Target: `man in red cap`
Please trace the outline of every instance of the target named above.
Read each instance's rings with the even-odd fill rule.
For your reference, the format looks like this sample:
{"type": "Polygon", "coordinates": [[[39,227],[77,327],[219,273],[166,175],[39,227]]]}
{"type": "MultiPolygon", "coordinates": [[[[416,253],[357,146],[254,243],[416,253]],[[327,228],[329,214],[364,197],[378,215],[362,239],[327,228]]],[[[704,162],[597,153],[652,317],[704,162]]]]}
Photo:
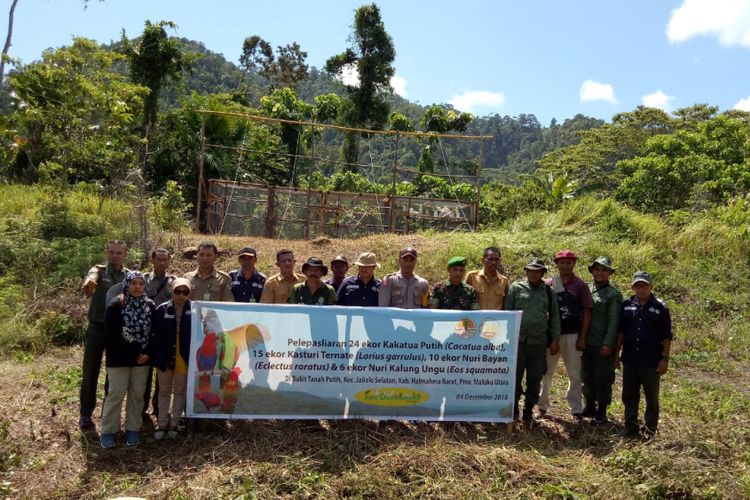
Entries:
{"type": "Polygon", "coordinates": [[[581,353],[585,349],[586,339],[590,325],[593,302],[589,288],[585,282],[573,272],[578,258],[570,249],[557,252],[554,259],[559,274],[546,282],[556,294],[561,323],[561,332],[559,346],[559,352],[553,355],[548,350],[547,361],[547,371],[542,381],[540,397],[538,402],[539,416],[544,416],[549,408],[549,394],[558,361],[562,356],[569,381],[566,397],[575,421],[581,421],[583,411],[581,353]]]}

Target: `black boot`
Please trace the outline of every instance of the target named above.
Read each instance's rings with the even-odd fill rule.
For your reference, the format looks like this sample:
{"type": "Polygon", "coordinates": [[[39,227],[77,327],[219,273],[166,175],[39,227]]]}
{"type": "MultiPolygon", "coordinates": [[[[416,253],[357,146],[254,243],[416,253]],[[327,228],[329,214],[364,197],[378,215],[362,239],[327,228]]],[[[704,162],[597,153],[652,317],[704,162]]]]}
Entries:
{"type": "Polygon", "coordinates": [[[591,418],[595,417],[596,414],[595,407],[594,403],[586,402],[585,406],[581,415],[585,418],[591,418]]]}
{"type": "Polygon", "coordinates": [[[608,423],[607,412],[607,405],[599,404],[596,410],[594,417],[593,423],[596,425],[602,425],[608,423]]]}

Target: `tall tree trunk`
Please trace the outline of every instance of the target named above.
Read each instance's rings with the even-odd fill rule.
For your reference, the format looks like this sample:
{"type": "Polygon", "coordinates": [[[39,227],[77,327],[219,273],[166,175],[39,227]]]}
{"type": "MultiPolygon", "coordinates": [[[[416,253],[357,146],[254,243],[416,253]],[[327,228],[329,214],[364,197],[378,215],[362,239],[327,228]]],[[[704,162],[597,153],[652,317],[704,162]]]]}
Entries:
{"type": "Polygon", "coordinates": [[[9,49],[11,45],[13,25],[14,19],[14,11],[19,0],[13,0],[9,12],[8,31],[4,47],[2,53],[0,57],[0,86],[1,88],[3,83],[4,77],[4,72],[6,59],[9,49]]]}

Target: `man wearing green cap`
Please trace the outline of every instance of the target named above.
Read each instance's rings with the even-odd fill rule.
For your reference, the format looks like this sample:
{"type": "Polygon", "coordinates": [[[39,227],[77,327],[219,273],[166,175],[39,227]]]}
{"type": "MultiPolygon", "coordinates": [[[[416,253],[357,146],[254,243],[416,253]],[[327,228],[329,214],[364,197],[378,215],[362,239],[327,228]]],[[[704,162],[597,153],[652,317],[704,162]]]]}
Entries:
{"type": "Polygon", "coordinates": [[[593,418],[596,425],[607,423],[607,406],[611,404],[612,388],[615,379],[614,354],[623,298],[619,290],[610,284],[610,278],[615,271],[609,258],[604,256],[596,258],[588,268],[594,280],[590,287],[593,304],[590,326],[581,360],[582,370],[582,387],[585,404],[582,417],[593,418]]]}
{"type": "Polygon", "coordinates": [[[443,309],[468,310],[478,310],[480,307],[475,289],[469,285],[464,280],[465,275],[466,257],[455,256],[448,261],[448,268],[449,280],[438,283],[433,289],[432,295],[429,302],[430,308],[443,309]]]}
{"type": "Polygon", "coordinates": [[[505,310],[519,310],[523,312],[519,333],[516,372],[516,384],[514,416],[518,416],[520,396],[524,393],[524,402],[523,421],[529,425],[533,420],[533,409],[539,399],[541,381],[546,371],[547,353],[548,344],[550,353],[554,354],[558,353],[561,324],[555,296],[551,289],[542,279],[547,268],[541,259],[534,258],[524,268],[525,278],[514,282],[510,287],[505,300],[505,310]],[[524,373],[526,374],[526,391],[523,390],[522,381],[524,373]]]}

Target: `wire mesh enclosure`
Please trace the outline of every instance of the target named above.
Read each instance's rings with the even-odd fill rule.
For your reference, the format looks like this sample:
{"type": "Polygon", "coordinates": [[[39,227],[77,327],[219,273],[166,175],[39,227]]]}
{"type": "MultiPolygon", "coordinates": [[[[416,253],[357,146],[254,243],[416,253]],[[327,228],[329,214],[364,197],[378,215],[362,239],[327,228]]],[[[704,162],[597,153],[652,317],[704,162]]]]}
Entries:
{"type": "Polygon", "coordinates": [[[361,130],[334,125],[213,111],[199,110],[205,118],[200,137],[199,177],[196,204],[196,221],[212,234],[230,234],[290,239],[324,237],[350,238],[388,232],[406,234],[429,229],[443,231],[473,231],[477,226],[483,156],[483,142],[492,137],[382,130],[361,130]],[[207,125],[221,124],[221,120],[254,125],[243,128],[226,126],[226,129],[243,130],[241,142],[220,144],[215,142],[216,133],[207,133],[207,125]],[[253,140],[255,134],[284,132],[289,132],[285,149],[258,149],[253,140]],[[222,178],[205,181],[204,166],[210,152],[212,164],[217,165],[217,158],[223,158],[222,178]],[[357,142],[358,157],[344,162],[340,146],[346,134],[357,142]],[[355,172],[361,175],[353,177],[347,175],[355,172]]]}
{"type": "Polygon", "coordinates": [[[340,238],[352,238],[369,234],[389,232],[405,234],[421,230],[431,229],[445,231],[469,231],[474,229],[476,203],[430,198],[334,192],[277,187],[267,187],[262,185],[219,180],[209,180],[207,224],[210,233],[261,236],[271,238],[298,239],[325,236],[340,238]]]}

